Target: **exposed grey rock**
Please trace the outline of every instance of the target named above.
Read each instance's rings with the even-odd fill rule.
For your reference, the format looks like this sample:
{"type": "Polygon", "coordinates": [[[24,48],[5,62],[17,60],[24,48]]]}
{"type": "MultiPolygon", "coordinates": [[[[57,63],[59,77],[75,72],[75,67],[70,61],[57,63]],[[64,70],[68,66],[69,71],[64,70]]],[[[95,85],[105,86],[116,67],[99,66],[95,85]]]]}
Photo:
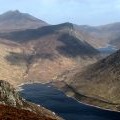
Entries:
{"type": "Polygon", "coordinates": [[[8,83],[4,81],[0,80],[0,103],[5,104],[16,107],[24,105],[23,104],[22,99],[19,95],[19,93],[17,93],[13,87],[8,83]]]}

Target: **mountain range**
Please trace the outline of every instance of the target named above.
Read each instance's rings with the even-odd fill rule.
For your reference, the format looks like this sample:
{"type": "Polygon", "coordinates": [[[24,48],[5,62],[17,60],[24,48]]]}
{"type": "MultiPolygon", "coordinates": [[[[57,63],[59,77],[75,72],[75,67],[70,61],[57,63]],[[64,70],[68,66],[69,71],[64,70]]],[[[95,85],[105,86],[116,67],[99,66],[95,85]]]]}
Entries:
{"type": "Polygon", "coordinates": [[[98,47],[104,47],[108,45],[109,44],[116,46],[118,48],[120,48],[119,41],[120,35],[119,37],[120,29],[120,22],[116,23],[113,23],[105,25],[97,26],[89,26],[85,25],[79,26],[80,31],[82,31],[85,35],[87,37],[86,40],[95,47],[97,48],[98,47]]]}
{"type": "Polygon", "coordinates": [[[120,50],[114,53],[106,58],[102,58],[98,49],[100,47],[105,47],[110,44],[114,46],[119,49],[120,47],[119,41],[120,23],[114,23],[106,25],[99,26],[77,25],[68,22],[57,25],[51,25],[43,21],[28,14],[17,11],[10,11],[1,15],[0,16],[0,79],[4,80],[10,83],[15,86],[22,83],[33,82],[43,82],[41,83],[51,82],[58,87],[68,94],[83,102],[99,106],[104,108],[116,110],[120,110],[119,91],[119,64],[120,50]]]}
{"type": "Polygon", "coordinates": [[[80,37],[76,30],[74,29],[73,24],[69,23],[62,23],[64,24],[54,25],[50,25],[42,27],[35,29],[30,29],[0,33],[0,39],[2,52],[1,53],[1,65],[2,66],[0,75],[0,79],[7,80],[12,80],[16,84],[24,82],[34,81],[47,82],[54,79],[60,74],[79,65],[81,68],[86,65],[95,62],[99,57],[99,51],[92,46],[80,37]]]}

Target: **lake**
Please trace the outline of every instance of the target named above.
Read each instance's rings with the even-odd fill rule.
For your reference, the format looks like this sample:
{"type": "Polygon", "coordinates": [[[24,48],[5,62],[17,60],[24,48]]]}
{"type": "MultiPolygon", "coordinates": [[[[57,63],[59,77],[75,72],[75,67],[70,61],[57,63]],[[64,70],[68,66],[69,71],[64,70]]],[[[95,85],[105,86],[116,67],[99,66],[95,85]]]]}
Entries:
{"type": "Polygon", "coordinates": [[[104,110],[90,106],[80,103],[72,98],[71,98],[67,96],[62,92],[58,90],[54,87],[49,84],[41,84],[38,83],[34,84],[26,84],[22,86],[22,88],[23,90],[19,92],[21,93],[22,97],[29,101],[39,104],[53,111],[57,114],[62,117],[66,120],[120,120],[120,113],[116,112],[115,112],[104,110]]]}
{"type": "Polygon", "coordinates": [[[109,44],[105,47],[98,48],[98,49],[101,53],[101,54],[105,55],[109,55],[113,53],[118,50],[115,46],[109,44]]]}

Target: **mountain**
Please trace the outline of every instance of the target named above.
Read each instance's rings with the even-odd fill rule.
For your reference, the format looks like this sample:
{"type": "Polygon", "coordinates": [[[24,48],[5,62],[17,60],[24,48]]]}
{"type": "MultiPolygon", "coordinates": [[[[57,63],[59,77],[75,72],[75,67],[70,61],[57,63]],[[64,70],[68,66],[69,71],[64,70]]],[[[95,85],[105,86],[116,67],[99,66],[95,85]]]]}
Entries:
{"type": "Polygon", "coordinates": [[[27,119],[31,120],[33,119],[40,120],[62,120],[62,119],[58,117],[50,111],[40,106],[38,106],[32,103],[28,102],[21,97],[20,96],[18,92],[7,82],[0,80],[0,111],[1,109],[0,114],[0,119],[4,120],[8,118],[11,120],[15,120],[15,119],[19,120],[23,119],[21,120],[29,120],[27,119]]]}
{"type": "MultiPolygon", "coordinates": [[[[84,40],[88,43],[96,48],[100,47],[104,47],[110,44],[117,46],[119,49],[120,47],[118,38],[119,40],[120,36],[119,34],[120,30],[120,24],[119,22],[117,23],[113,23],[105,25],[97,26],[80,25],[76,25],[71,23],[67,23],[63,24],[63,25],[67,24],[68,26],[71,25],[76,32],[77,36],[84,40]]],[[[26,13],[21,13],[20,11],[16,10],[14,11],[9,11],[0,15],[0,33],[13,31],[17,31],[29,29],[34,29],[45,26],[47,26],[49,25],[45,22],[41,20],[26,13]]]]}
{"type": "Polygon", "coordinates": [[[0,15],[0,32],[12,31],[21,30],[28,29],[32,29],[48,25],[47,23],[41,20],[30,15],[26,13],[22,13],[17,10],[13,11],[9,11],[0,15]]]}
{"type": "Polygon", "coordinates": [[[120,86],[120,50],[115,53],[111,55],[106,58],[101,60],[96,63],[86,67],[84,70],[84,71],[79,70],[68,80],[66,80],[66,84],[63,88],[68,92],[72,91],[74,93],[71,93],[72,95],[81,101],[91,104],[96,105],[107,109],[118,110],[119,112],[120,108],[120,86]]]}
{"type": "Polygon", "coordinates": [[[1,48],[2,46],[1,51],[2,51],[1,56],[3,56],[3,58],[1,57],[3,62],[1,63],[3,67],[2,66],[0,78],[5,80],[9,80],[9,76],[14,82],[11,83],[19,83],[23,82],[32,81],[48,82],[56,78],[59,74],[63,73],[67,70],[73,69],[74,67],[78,66],[82,67],[94,62],[98,59],[99,53],[99,52],[84,40],[80,38],[80,36],[76,34],[76,30],[73,28],[73,24],[68,23],[64,23],[64,24],[48,26],[36,29],[31,29],[27,30],[0,34],[1,48]],[[2,73],[6,75],[3,75],[8,77],[6,78],[2,77],[2,73]],[[12,70],[14,74],[10,74],[12,73],[12,70]],[[5,70],[7,71],[9,72],[5,72],[5,70]]]}
{"type": "Polygon", "coordinates": [[[59,44],[61,42],[63,43],[65,47],[61,48],[60,52],[63,54],[65,54],[66,51],[66,55],[71,57],[83,55],[84,56],[90,56],[94,55],[98,53],[98,51],[94,48],[78,35],[76,29],[75,30],[73,24],[68,23],[64,23],[64,24],[49,26],[44,27],[36,29],[32,29],[28,30],[15,32],[7,33],[3,34],[5,33],[0,34],[0,38],[6,39],[9,40],[20,43],[26,43],[30,42],[34,40],[35,43],[39,41],[45,42],[46,41],[48,42],[49,41],[48,37],[49,37],[53,38],[51,37],[55,36],[56,41],[60,42],[58,43],[57,43],[59,47],[59,44]],[[45,39],[47,40],[43,40],[44,39],[45,39]],[[69,47],[68,49],[66,48],[69,47]],[[61,49],[66,49],[64,50],[61,49]],[[67,55],[68,54],[70,55],[67,55]]]}
{"type": "MultiPolygon", "coordinates": [[[[97,48],[100,47],[104,47],[108,45],[109,44],[117,46],[119,49],[120,47],[120,46],[116,44],[114,43],[116,43],[116,39],[120,38],[120,34],[119,36],[120,30],[120,24],[119,22],[117,23],[113,23],[105,25],[97,26],[96,26],[80,25],[76,27],[79,29],[80,33],[81,32],[85,35],[83,36],[87,42],[97,48]]],[[[118,41],[117,43],[119,43],[118,41]]]]}
{"type": "Polygon", "coordinates": [[[111,43],[113,46],[117,46],[115,47],[119,49],[120,47],[120,35],[118,35],[114,40],[110,41],[110,45],[111,43]]]}

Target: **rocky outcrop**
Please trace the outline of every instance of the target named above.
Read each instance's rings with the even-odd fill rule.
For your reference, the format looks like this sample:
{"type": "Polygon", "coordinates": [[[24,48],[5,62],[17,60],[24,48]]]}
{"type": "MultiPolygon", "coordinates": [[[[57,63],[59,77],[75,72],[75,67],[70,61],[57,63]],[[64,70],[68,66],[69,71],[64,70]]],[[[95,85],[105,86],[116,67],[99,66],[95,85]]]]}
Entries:
{"type": "MultiPolygon", "coordinates": [[[[1,112],[0,110],[0,116],[5,117],[3,113],[4,113],[4,110],[6,113],[6,110],[10,112],[10,115],[14,115],[15,113],[13,111],[17,112],[16,113],[17,116],[15,117],[19,117],[18,113],[20,113],[20,116],[23,112],[24,113],[23,115],[25,115],[31,112],[31,114],[35,115],[37,116],[38,114],[38,118],[41,116],[43,116],[43,119],[44,120],[44,118],[46,118],[45,120],[47,120],[48,117],[48,120],[60,120],[62,119],[56,116],[58,115],[54,115],[56,114],[46,109],[41,106],[39,106],[35,104],[28,102],[21,97],[20,97],[18,92],[8,83],[4,81],[0,80],[0,106],[1,110],[0,108],[1,112]]],[[[10,120],[14,120],[15,119],[10,119],[10,120]]],[[[40,119],[35,119],[38,120],[40,119]]],[[[12,117],[14,118],[14,116],[12,117]]],[[[24,117],[26,116],[22,116],[24,117]]]]}
{"type": "Polygon", "coordinates": [[[4,81],[0,80],[0,103],[3,104],[9,105],[14,107],[18,107],[23,106],[23,101],[24,101],[15,90],[11,85],[4,81]]]}

